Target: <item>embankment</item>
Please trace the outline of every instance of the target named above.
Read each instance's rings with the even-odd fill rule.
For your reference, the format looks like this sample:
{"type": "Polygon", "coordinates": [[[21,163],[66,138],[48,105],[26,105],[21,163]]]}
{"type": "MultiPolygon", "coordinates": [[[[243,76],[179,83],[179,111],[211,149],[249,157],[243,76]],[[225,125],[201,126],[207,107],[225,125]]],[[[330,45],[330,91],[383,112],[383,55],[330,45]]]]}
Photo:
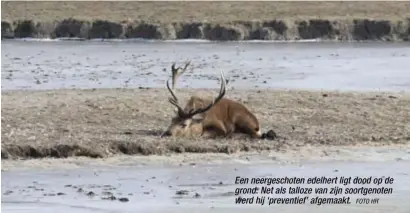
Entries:
{"type": "Polygon", "coordinates": [[[310,39],[333,40],[372,40],[395,41],[408,41],[410,38],[410,23],[409,19],[396,21],[359,19],[351,20],[328,20],[320,19],[297,21],[282,20],[262,21],[240,21],[228,23],[207,23],[205,22],[164,24],[160,23],[149,23],[142,21],[138,21],[121,23],[104,20],[87,21],[72,19],[63,19],[65,20],[50,22],[37,22],[30,20],[21,20],[10,23],[6,21],[2,21],[2,38],[70,38],[93,39],[129,39],[133,38],[166,40],[185,39],[199,39],[219,41],[266,40],[295,40],[310,39]]]}
{"type": "Polygon", "coordinates": [[[225,41],[230,40],[238,41],[245,40],[289,40],[312,39],[335,40],[367,40],[406,41],[410,40],[410,3],[406,2],[252,2],[131,2],[92,2],[2,2],[2,38],[70,38],[93,39],[123,39],[134,38],[167,40],[184,39],[199,39],[225,41]]]}

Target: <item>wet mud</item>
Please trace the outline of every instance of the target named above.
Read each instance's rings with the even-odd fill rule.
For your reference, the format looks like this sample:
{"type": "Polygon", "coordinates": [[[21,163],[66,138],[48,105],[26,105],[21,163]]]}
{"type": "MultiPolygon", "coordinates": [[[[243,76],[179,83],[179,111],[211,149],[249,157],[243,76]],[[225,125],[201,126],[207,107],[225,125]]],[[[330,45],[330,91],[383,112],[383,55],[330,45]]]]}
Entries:
{"type": "Polygon", "coordinates": [[[179,88],[219,88],[218,81],[219,72],[223,71],[228,81],[228,89],[262,89],[267,88],[360,91],[407,91],[410,87],[410,77],[406,68],[410,54],[410,48],[404,43],[373,42],[365,43],[274,43],[268,42],[244,43],[184,42],[114,41],[110,42],[90,41],[85,42],[71,41],[23,41],[10,40],[2,42],[2,91],[11,90],[45,90],[75,88],[79,89],[116,88],[166,88],[165,83],[169,76],[172,63],[182,67],[187,59],[192,62],[187,71],[180,79],[179,88]]]}
{"type": "MultiPolygon", "coordinates": [[[[142,210],[146,212],[190,212],[194,210],[198,212],[225,212],[232,209],[242,212],[256,211],[261,212],[271,212],[272,206],[284,212],[298,212],[315,210],[317,212],[344,212],[348,210],[356,212],[373,212],[378,210],[405,213],[409,206],[405,201],[409,194],[409,170],[406,161],[370,162],[319,162],[305,161],[290,165],[280,165],[271,161],[262,165],[255,162],[250,163],[222,164],[207,164],[172,166],[132,166],[108,168],[104,167],[69,169],[58,168],[51,171],[38,170],[14,171],[8,171],[2,172],[2,211],[17,212],[23,208],[29,212],[51,212],[50,207],[55,211],[95,212],[129,212],[142,210]],[[250,178],[255,177],[337,177],[351,177],[385,176],[394,177],[393,193],[385,195],[366,195],[370,198],[378,197],[380,201],[376,204],[359,205],[354,202],[356,198],[363,198],[362,194],[354,194],[350,195],[352,203],[348,205],[340,205],[335,209],[334,205],[315,205],[311,204],[299,205],[263,205],[257,204],[241,205],[235,204],[235,198],[242,195],[235,195],[236,188],[256,186],[251,184],[234,184],[237,176],[250,178]]],[[[317,184],[316,187],[331,187],[324,184],[317,184]]],[[[336,197],[334,195],[326,194],[319,197],[336,197]]],[[[307,184],[301,184],[300,187],[312,187],[307,184]]],[[[364,187],[353,184],[349,187],[364,187]]],[[[378,187],[371,183],[368,187],[378,187]]],[[[266,185],[261,183],[259,187],[266,185]]],[[[339,197],[348,195],[336,195],[339,197]]],[[[280,185],[286,187],[289,185],[280,185]]]]}

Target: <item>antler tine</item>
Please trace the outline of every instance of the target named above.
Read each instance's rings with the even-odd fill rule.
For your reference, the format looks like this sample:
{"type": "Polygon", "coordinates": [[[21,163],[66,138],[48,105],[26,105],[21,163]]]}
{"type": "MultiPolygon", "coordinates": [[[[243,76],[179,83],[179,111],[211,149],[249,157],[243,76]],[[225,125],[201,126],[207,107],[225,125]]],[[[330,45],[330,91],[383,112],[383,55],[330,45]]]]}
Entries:
{"type": "Polygon", "coordinates": [[[174,62],[171,67],[173,73],[176,69],[175,66],[177,64],[174,62]]]}
{"type": "Polygon", "coordinates": [[[179,76],[180,76],[179,72],[180,68],[176,68],[178,69],[172,70],[172,87],[174,90],[176,83],[176,82],[179,76]]]}
{"type": "Polygon", "coordinates": [[[185,114],[183,109],[179,106],[178,102],[174,99],[169,98],[169,102],[176,107],[178,112],[179,116],[183,117],[185,114]]]}
{"type": "Polygon", "coordinates": [[[181,117],[186,115],[185,114],[184,111],[180,105],[179,107],[178,100],[178,99],[171,88],[170,89],[169,82],[169,78],[167,81],[167,87],[169,91],[170,92],[172,97],[171,97],[168,99],[170,103],[176,107],[178,111],[178,113],[181,117]]]}
{"type": "Polygon", "coordinates": [[[221,99],[222,99],[226,92],[226,80],[223,72],[221,71],[223,70],[220,71],[221,75],[221,86],[219,94],[217,98],[215,99],[213,103],[215,103],[219,101],[221,99]]]}
{"type": "Polygon", "coordinates": [[[184,68],[179,67],[175,68],[175,62],[172,66],[172,87],[174,90],[176,83],[176,82],[181,75],[186,71],[188,66],[190,65],[191,61],[190,59],[185,65],[184,68]]]}
{"type": "Polygon", "coordinates": [[[191,60],[187,61],[189,62],[186,62],[185,66],[182,70],[181,67],[175,68],[175,63],[173,63],[171,67],[172,71],[172,90],[169,85],[169,78],[166,83],[168,89],[171,94],[172,98],[169,98],[169,102],[177,108],[179,116],[182,117],[187,117],[185,118],[193,117],[189,114],[185,113],[181,106],[179,106],[178,101],[178,99],[173,91],[173,90],[175,87],[176,82],[179,76],[180,76],[184,73],[191,62],[191,60]]]}
{"type": "Polygon", "coordinates": [[[219,94],[212,102],[212,103],[207,106],[208,107],[198,109],[194,111],[189,112],[186,116],[189,117],[193,117],[194,115],[208,111],[211,107],[217,103],[222,99],[226,92],[226,81],[224,75],[224,74],[221,70],[221,88],[219,94]]]}
{"type": "Polygon", "coordinates": [[[172,98],[176,101],[178,101],[178,99],[171,88],[170,89],[169,82],[170,79],[168,79],[166,83],[167,88],[171,94],[172,98]]]}
{"type": "Polygon", "coordinates": [[[183,68],[183,72],[185,72],[187,68],[190,64],[191,62],[191,60],[190,60],[185,63],[185,67],[183,68]]]}

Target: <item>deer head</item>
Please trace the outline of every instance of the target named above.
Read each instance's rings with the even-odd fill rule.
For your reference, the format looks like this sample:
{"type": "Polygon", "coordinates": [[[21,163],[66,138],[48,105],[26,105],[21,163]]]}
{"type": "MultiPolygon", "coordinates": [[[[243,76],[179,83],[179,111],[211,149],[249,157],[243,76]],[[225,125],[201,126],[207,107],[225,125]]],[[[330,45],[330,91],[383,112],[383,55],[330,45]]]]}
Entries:
{"type": "MultiPolygon", "coordinates": [[[[166,84],[169,91],[172,97],[169,98],[169,102],[176,108],[176,116],[172,119],[171,124],[165,132],[160,136],[162,137],[166,135],[173,135],[173,133],[178,132],[179,135],[189,135],[189,132],[193,131],[202,133],[201,119],[192,119],[195,115],[203,113],[207,111],[224,97],[226,90],[226,81],[223,73],[221,70],[221,86],[220,91],[217,97],[208,104],[206,106],[194,109],[184,110],[179,104],[178,99],[175,94],[173,90],[169,85],[169,78],[166,84]]],[[[172,76],[174,86],[177,79],[185,70],[182,72],[178,72],[178,69],[173,69],[172,76]]]]}

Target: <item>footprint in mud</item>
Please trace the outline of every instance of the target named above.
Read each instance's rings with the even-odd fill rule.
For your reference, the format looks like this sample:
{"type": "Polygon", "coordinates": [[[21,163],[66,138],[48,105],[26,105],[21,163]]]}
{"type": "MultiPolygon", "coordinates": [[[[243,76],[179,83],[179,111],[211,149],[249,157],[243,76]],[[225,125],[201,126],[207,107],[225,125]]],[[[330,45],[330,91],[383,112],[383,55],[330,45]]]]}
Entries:
{"type": "Polygon", "coordinates": [[[189,193],[189,191],[187,190],[178,190],[177,192],[176,190],[176,195],[188,195],[189,193]]]}
{"type": "MultiPolygon", "coordinates": [[[[113,192],[110,191],[115,190],[117,189],[111,185],[108,184],[104,185],[91,184],[87,185],[80,185],[76,186],[71,184],[66,184],[68,185],[64,185],[64,187],[69,188],[77,189],[76,191],[77,193],[81,193],[85,195],[90,198],[92,198],[98,196],[98,194],[94,191],[87,191],[83,189],[84,187],[92,189],[96,189],[101,188],[102,192],[100,198],[103,200],[109,200],[114,201],[112,200],[117,200],[121,202],[128,202],[130,198],[125,197],[121,197],[119,198],[115,196],[113,192]]],[[[128,193],[129,196],[133,195],[132,193],[128,193]]],[[[56,195],[64,195],[62,194],[56,193],[58,194],[56,195]]],[[[122,193],[118,193],[119,196],[122,193]]]]}
{"type": "Polygon", "coordinates": [[[110,195],[112,196],[101,197],[102,200],[116,200],[117,199],[114,195],[110,195]]]}
{"type": "Polygon", "coordinates": [[[13,191],[12,190],[8,190],[4,192],[3,195],[8,195],[13,193],[13,191]]]}
{"type": "MultiPolygon", "coordinates": [[[[190,194],[188,190],[177,190],[175,194],[179,196],[175,197],[173,198],[180,198],[185,197],[190,194]]],[[[199,198],[202,196],[197,192],[196,191],[192,197],[193,198],[199,198]]]]}
{"type": "Polygon", "coordinates": [[[93,191],[88,191],[90,192],[86,193],[87,196],[92,197],[96,195],[93,191]]]}
{"type": "MultiPolygon", "coordinates": [[[[44,191],[44,189],[42,188],[38,188],[35,186],[27,186],[27,188],[35,191],[44,191]]],[[[36,184],[35,182],[34,184],[36,184]]]]}
{"type": "Polygon", "coordinates": [[[112,200],[117,200],[121,202],[128,202],[129,200],[128,198],[124,197],[118,198],[113,195],[105,197],[101,197],[102,200],[109,200],[114,201],[112,200]]]}
{"type": "Polygon", "coordinates": [[[125,197],[117,199],[121,202],[127,202],[130,200],[128,198],[125,197]]]}
{"type": "Polygon", "coordinates": [[[108,191],[104,191],[103,190],[102,195],[113,196],[113,193],[108,191]]]}

